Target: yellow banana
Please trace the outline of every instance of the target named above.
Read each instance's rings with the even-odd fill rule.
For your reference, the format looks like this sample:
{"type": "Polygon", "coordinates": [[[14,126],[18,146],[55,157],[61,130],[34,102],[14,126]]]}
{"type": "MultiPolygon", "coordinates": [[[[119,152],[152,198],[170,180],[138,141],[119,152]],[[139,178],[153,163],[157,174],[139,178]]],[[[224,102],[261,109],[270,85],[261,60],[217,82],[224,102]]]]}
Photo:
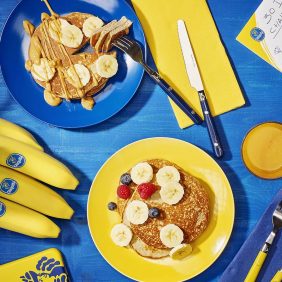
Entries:
{"type": "Polygon", "coordinates": [[[29,145],[34,147],[38,149],[39,150],[43,151],[43,148],[38,144],[36,140],[32,135],[32,134],[23,128],[19,126],[4,119],[0,118],[0,135],[15,139],[29,145]]]}
{"type": "Polygon", "coordinates": [[[8,230],[24,234],[32,237],[41,238],[57,238],[60,232],[60,228],[47,217],[37,212],[2,198],[0,198],[0,227],[8,230]]]}
{"type": "Polygon", "coordinates": [[[34,148],[33,147],[18,141],[14,139],[3,136],[0,136],[0,165],[8,167],[33,177],[39,180],[55,187],[65,189],[74,190],[78,184],[78,180],[74,177],[70,170],[63,164],[54,158],[45,153],[34,148]]]}
{"type": "Polygon", "coordinates": [[[67,219],[71,218],[73,214],[73,210],[61,196],[51,189],[30,177],[8,168],[0,166],[0,197],[2,197],[15,202],[32,209],[52,217],[67,219]]]}

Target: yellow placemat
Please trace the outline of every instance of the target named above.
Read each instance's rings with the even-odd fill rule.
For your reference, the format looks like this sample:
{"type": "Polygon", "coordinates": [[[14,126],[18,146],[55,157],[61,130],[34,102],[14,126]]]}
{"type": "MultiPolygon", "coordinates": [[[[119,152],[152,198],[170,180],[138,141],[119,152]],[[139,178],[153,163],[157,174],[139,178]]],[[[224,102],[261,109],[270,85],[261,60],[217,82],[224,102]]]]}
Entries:
{"type": "MultiPolygon", "coordinates": [[[[163,78],[188,102],[193,105],[197,112],[201,115],[201,109],[197,92],[190,86],[185,67],[178,38],[177,27],[177,20],[182,19],[185,21],[204,83],[207,95],[210,102],[211,111],[213,115],[218,115],[244,105],[245,101],[224,48],[221,42],[218,32],[207,4],[205,0],[174,0],[170,1],[164,0],[132,0],[133,5],[145,31],[146,37],[148,43],[158,70],[163,78]]],[[[184,128],[191,125],[192,121],[172,102],[171,103],[180,127],[184,128]]]]}

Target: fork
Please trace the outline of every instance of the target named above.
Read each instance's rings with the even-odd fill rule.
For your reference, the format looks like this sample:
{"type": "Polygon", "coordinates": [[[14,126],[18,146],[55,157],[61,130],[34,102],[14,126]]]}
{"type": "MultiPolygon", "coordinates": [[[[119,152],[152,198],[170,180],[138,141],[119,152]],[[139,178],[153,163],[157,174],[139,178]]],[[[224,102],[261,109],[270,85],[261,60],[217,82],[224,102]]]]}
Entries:
{"type": "Polygon", "coordinates": [[[277,206],[273,214],[272,220],[273,226],[273,230],[272,230],[264,244],[256,258],[247,276],[244,281],[245,282],[255,282],[260,271],[266,258],[270,248],[278,232],[282,227],[282,200],[277,206]]]}
{"type": "Polygon", "coordinates": [[[141,47],[137,42],[132,40],[127,37],[123,36],[123,37],[116,39],[112,44],[119,49],[130,56],[133,60],[142,65],[145,70],[149,75],[166,93],[184,113],[191,118],[192,121],[196,124],[202,124],[202,119],[184,100],[164,79],[162,79],[158,72],[149,67],[144,61],[143,57],[143,53],[141,47]]]}

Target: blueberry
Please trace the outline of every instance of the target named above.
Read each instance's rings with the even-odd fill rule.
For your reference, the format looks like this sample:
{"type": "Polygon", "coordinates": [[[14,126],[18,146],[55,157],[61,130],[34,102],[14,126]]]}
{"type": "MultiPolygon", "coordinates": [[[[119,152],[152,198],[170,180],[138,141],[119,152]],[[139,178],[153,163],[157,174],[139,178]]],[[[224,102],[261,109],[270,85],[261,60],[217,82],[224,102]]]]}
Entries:
{"type": "Polygon", "coordinates": [[[149,217],[154,218],[155,218],[159,217],[160,213],[160,210],[157,208],[150,208],[149,211],[149,217]]]}
{"type": "Polygon", "coordinates": [[[131,177],[129,173],[125,173],[121,176],[120,181],[121,183],[125,185],[129,185],[132,181],[131,177]]]}
{"type": "Polygon", "coordinates": [[[116,203],[112,202],[109,202],[108,205],[108,209],[112,211],[116,209],[117,207],[116,203]]]}

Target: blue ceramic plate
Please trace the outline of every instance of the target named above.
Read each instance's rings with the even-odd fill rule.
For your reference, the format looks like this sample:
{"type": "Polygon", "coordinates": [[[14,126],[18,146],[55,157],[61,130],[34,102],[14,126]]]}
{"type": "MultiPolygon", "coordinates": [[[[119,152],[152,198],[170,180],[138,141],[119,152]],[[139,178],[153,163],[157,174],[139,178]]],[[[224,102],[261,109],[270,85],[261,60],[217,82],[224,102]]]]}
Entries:
{"type": "MultiPolygon", "coordinates": [[[[29,38],[25,33],[22,26],[23,20],[27,19],[37,26],[40,24],[40,16],[42,12],[48,12],[44,3],[39,0],[22,0],[13,11],[7,21],[2,34],[0,45],[0,57],[1,67],[4,79],[14,99],[26,110],[31,114],[41,120],[55,126],[67,128],[79,128],[94,125],[106,120],[122,109],[134,95],[141,81],[144,69],[127,56],[118,51],[119,70],[117,75],[109,80],[105,88],[95,96],[96,104],[91,112],[82,108],[80,102],[64,102],[57,107],[51,107],[44,101],[43,90],[32,78],[31,74],[26,71],[24,66],[28,51],[29,42],[29,38]]],[[[144,33],[136,15],[133,10],[125,0],[55,0],[48,0],[52,7],[56,12],[63,15],[72,12],[83,12],[96,15],[106,22],[125,16],[133,22],[133,25],[130,32],[130,37],[140,42],[146,50],[144,33]]]]}

